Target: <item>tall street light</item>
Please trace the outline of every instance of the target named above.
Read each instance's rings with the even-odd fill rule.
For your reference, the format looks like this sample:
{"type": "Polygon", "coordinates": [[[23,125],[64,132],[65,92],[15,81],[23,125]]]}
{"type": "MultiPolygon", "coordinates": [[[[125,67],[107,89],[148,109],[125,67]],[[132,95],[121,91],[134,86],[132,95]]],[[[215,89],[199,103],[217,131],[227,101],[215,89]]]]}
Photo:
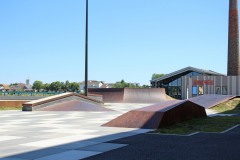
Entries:
{"type": "Polygon", "coordinates": [[[85,40],[85,96],[88,96],[88,0],[86,0],[86,33],[85,37],[86,35],[85,40]]]}

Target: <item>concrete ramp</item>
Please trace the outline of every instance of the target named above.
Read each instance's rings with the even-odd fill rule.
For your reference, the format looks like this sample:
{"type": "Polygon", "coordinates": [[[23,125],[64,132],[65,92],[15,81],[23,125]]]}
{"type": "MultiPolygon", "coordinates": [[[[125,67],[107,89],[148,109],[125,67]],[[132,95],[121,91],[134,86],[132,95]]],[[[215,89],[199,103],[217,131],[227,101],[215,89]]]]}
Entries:
{"type": "Polygon", "coordinates": [[[217,105],[232,99],[236,98],[238,96],[228,95],[216,95],[210,94],[207,94],[203,95],[197,97],[191,98],[188,100],[199,105],[207,109],[211,108],[217,105]]]}
{"type": "MultiPolygon", "coordinates": [[[[46,110],[51,111],[49,110],[57,111],[70,111],[75,110],[73,111],[79,110],[77,111],[84,110],[82,111],[87,110],[87,107],[91,107],[88,109],[92,108],[94,111],[99,110],[100,110],[101,107],[103,111],[106,108],[103,108],[103,102],[98,100],[94,99],[81,95],[74,93],[72,93],[68,92],[70,93],[65,93],[53,96],[51,96],[37,100],[31,101],[23,104],[22,110],[25,111],[44,110],[46,110]]],[[[95,97],[97,96],[95,95],[94,95],[95,97]]]]}
{"type": "Polygon", "coordinates": [[[163,102],[171,100],[173,100],[174,99],[170,97],[165,93],[165,89],[163,88],[147,88],[141,89],[131,88],[106,88],[102,89],[100,88],[94,89],[96,88],[90,88],[89,91],[89,93],[102,95],[104,103],[154,103],[163,102]]]}
{"type": "Polygon", "coordinates": [[[155,129],[156,129],[167,126],[187,120],[194,118],[207,117],[206,112],[204,108],[194,103],[187,100],[179,101],[181,100],[174,100],[172,101],[168,101],[159,103],[146,107],[130,111],[114,119],[103,125],[103,126],[114,127],[134,128],[155,129]]]}

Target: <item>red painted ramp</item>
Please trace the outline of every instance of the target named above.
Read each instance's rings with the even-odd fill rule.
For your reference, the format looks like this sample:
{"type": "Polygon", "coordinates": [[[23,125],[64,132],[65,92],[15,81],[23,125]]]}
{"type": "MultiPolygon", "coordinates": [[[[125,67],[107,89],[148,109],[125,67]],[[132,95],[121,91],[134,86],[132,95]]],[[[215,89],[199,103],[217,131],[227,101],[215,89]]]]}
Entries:
{"type": "Polygon", "coordinates": [[[97,94],[102,95],[103,99],[103,102],[106,103],[122,103],[123,101],[124,89],[122,88],[90,88],[88,89],[89,93],[93,94],[97,94]]]}
{"type": "Polygon", "coordinates": [[[53,104],[54,105],[49,105],[46,107],[44,107],[37,110],[39,111],[113,111],[113,110],[105,108],[99,105],[95,104],[93,104],[78,100],[70,100],[72,101],[67,101],[59,103],[53,104]]]}
{"type": "Polygon", "coordinates": [[[123,102],[126,103],[155,103],[169,101],[169,97],[166,95],[165,90],[166,89],[160,88],[155,88],[139,89],[135,89],[125,88],[124,91],[123,102]]]}
{"type": "Polygon", "coordinates": [[[152,88],[136,89],[124,88],[126,89],[120,88],[106,88],[102,89],[100,88],[94,89],[96,88],[90,88],[89,91],[89,93],[94,94],[99,94],[103,96],[103,101],[106,103],[155,103],[168,101],[174,99],[165,94],[165,89],[163,88],[152,88]]]}
{"type": "Polygon", "coordinates": [[[211,108],[217,105],[232,99],[237,97],[238,96],[228,95],[216,95],[210,94],[207,94],[203,95],[197,97],[191,98],[188,100],[201,106],[202,106],[207,109],[210,108],[211,108]]]}
{"type": "Polygon", "coordinates": [[[182,101],[174,100],[175,101],[170,101],[159,103],[146,107],[130,111],[114,119],[103,125],[103,126],[114,127],[135,128],[156,129],[187,120],[194,118],[205,117],[207,116],[204,107],[202,107],[187,100],[182,101]]]}

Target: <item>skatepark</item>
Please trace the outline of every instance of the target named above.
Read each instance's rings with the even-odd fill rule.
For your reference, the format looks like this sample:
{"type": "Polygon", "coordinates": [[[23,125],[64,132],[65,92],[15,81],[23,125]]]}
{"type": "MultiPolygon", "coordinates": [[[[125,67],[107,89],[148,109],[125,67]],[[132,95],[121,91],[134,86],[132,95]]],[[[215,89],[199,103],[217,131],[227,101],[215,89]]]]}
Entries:
{"type": "Polygon", "coordinates": [[[24,103],[22,111],[69,111],[92,112],[121,112],[121,114],[113,119],[101,125],[111,127],[133,128],[152,129],[157,129],[166,126],[178,123],[194,118],[206,117],[207,115],[206,110],[217,105],[237,97],[238,96],[210,95],[206,95],[200,96],[186,100],[176,100],[168,96],[163,88],[132,89],[124,88],[111,88],[107,89],[89,89],[89,97],[73,93],[66,93],[24,103]],[[117,108],[112,106],[125,106],[122,108],[117,108]],[[128,105],[133,107],[126,108],[128,105]]]}
{"type": "MultiPolygon", "coordinates": [[[[90,93],[91,98],[73,93],[66,93],[32,101],[27,102],[23,104],[23,111],[2,111],[0,126],[1,142],[2,148],[0,154],[0,158],[13,159],[40,159],[44,160],[51,159],[82,159],[90,157],[106,159],[105,155],[113,154],[114,159],[119,159],[112,153],[118,153],[125,148],[131,152],[126,152],[126,155],[135,159],[139,156],[133,156],[134,151],[127,146],[138,147],[139,140],[133,138],[135,145],[129,143],[128,137],[135,136],[143,140],[149,138],[146,133],[158,128],[187,120],[192,118],[205,117],[210,114],[204,109],[233,98],[235,96],[224,96],[208,95],[187,100],[175,100],[167,96],[163,89],[145,89],[136,89],[126,90],[128,94],[124,95],[125,89],[120,89],[118,93],[111,94],[105,90],[103,94],[97,93],[90,93]],[[138,96],[141,98],[146,96],[151,98],[151,100],[138,100],[138,96]],[[102,98],[112,102],[110,104],[100,100],[102,98]],[[206,104],[207,98],[212,100],[206,104]],[[135,94],[129,97],[129,93],[135,94]],[[114,104],[113,100],[117,100],[114,104]]],[[[193,136],[191,141],[195,142],[198,138],[193,136]]],[[[156,145],[146,144],[146,147],[152,147],[156,145]]]]}

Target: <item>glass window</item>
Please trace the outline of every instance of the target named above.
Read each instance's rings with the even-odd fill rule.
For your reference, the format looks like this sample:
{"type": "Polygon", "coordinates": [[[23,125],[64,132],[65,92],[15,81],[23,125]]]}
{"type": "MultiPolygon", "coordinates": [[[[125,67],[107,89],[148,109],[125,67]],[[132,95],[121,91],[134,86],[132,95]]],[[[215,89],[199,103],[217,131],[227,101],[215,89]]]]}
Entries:
{"type": "Polygon", "coordinates": [[[199,86],[198,89],[198,93],[199,95],[203,95],[204,94],[204,90],[203,86],[199,86]]]}
{"type": "Polygon", "coordinates": [[[192,89],[192,93],[193,95],[197,95],[197,86],[193,86],[192,89]]]}
{"type": "Polygon", "coordinates": [[[227,87],[228,86],[222,86],[222,93],[223,95],[227,95],[228,94],[227,87]]]}
{"type": "Polygon", "coordinates": [[[178,86],[182,86],[182,79],[180,77],[178,80],[178,86]]]}
{"type": "Polygon", "coordinates": [[[182,88],[178,87],[178,95],[181,95],[182,94],[181,89],[182,88]]]}
{"type": "Polygon", "coordinates": [[[220,86],[216,86],[215,91],[216,94],[221,94],[221,87],[220,86]]]}
{"type": "Polygon", "coordinates": [[[177,86],[177,79],[175,80],[170,83],[170,86],[177,86]]]}
{"type": "Polygon", "coordinates": [[[201,74],[197,72],[192,72],[192,76],[200,76],[201,74]]]}

